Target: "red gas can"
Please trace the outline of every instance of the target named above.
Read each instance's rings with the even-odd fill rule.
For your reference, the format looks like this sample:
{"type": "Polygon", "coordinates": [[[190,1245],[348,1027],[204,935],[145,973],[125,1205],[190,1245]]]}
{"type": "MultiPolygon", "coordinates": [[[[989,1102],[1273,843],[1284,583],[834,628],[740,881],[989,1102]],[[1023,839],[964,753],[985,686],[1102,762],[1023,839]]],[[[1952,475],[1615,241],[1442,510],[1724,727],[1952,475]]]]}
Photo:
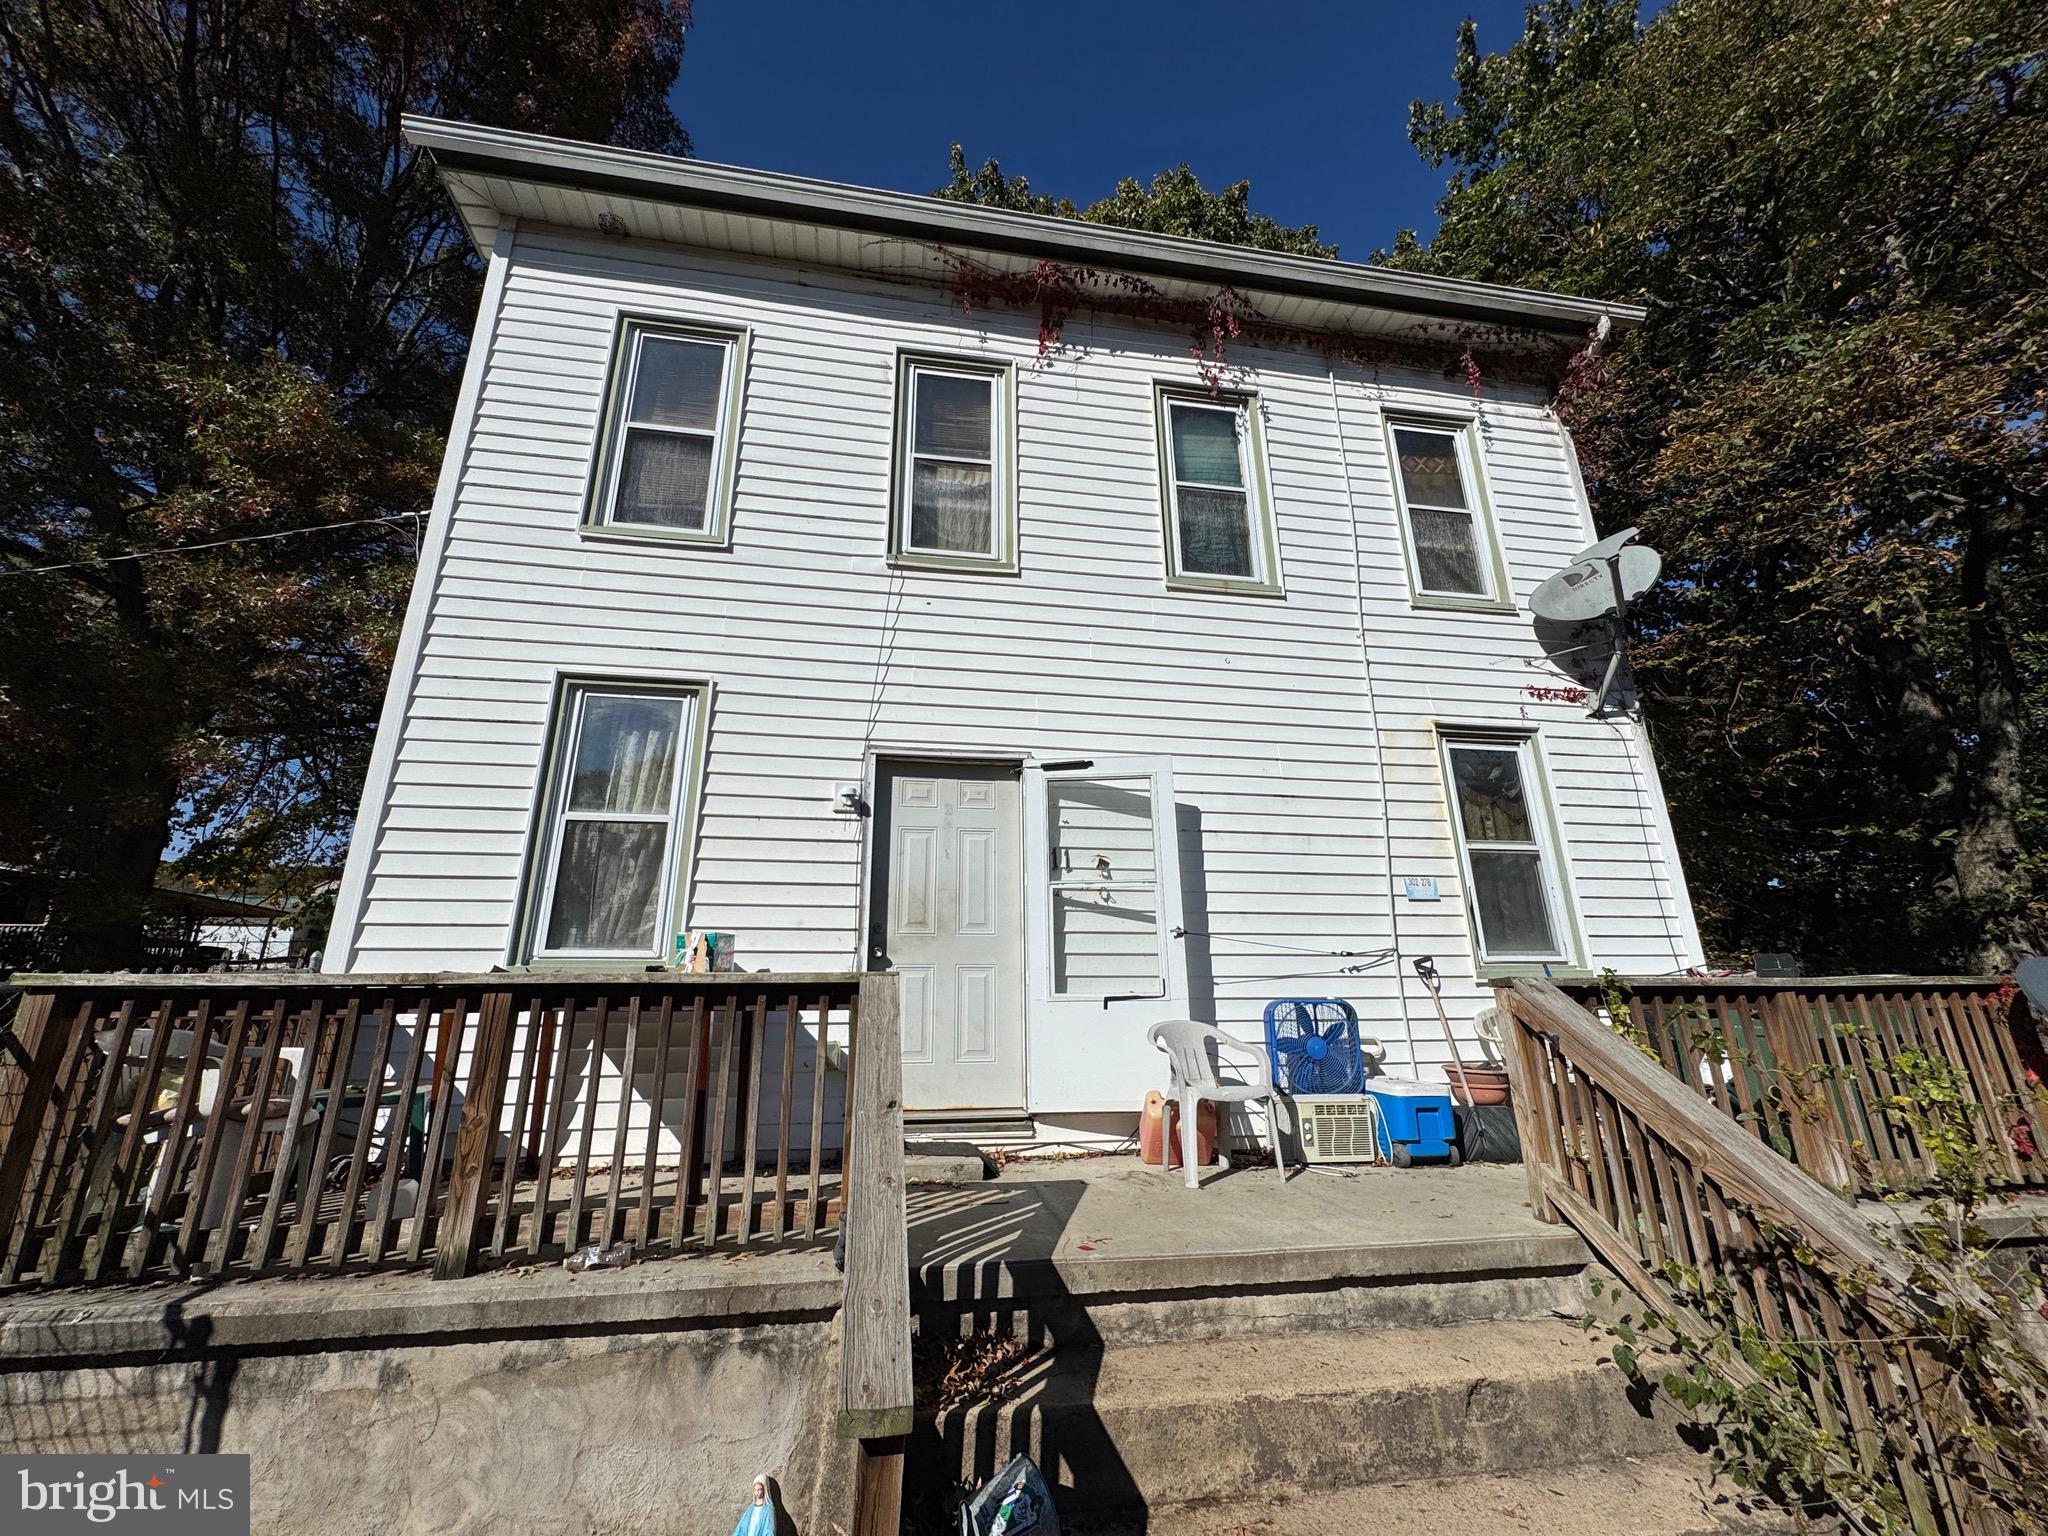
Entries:
{"type": "MultiPolygon", "coordinates": [[[[1159,1167],[1165,1149],[1165,1166],[1176,1167],[1181,1163],[1178,1103],[1155,1090],[1147,1094],[1141,1112],[1139,1147],[1142,1163],[1159,1167]]],[[[1218,1106],[1214,1101],[1198,1101],[1196,1115],[1197,1160],[1200,1166],[1208,1166],[1213,1160],[1218,1128],[1218,1106]]]]}

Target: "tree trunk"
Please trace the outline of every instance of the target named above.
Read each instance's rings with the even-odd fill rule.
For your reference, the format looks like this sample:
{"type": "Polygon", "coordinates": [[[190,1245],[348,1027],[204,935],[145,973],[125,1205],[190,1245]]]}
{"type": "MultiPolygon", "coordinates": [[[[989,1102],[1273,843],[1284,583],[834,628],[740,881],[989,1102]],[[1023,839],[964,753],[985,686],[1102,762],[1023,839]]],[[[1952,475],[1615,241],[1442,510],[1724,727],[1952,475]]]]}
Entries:
{"type": "Polygon", "coordinates": [[[77,660],[71,671],[49,680],[53,693],[39,700],[43,719],[68,719],[74,729],[63,732],[44,832],[38,840],[38,864],[48,872],[50,909],[47,933],[52,962],[73,971],[130,968],[141,965],[144,918],[177,805],[181,781],[179,755],[195,705],[182,685],[190,663],[152,618],[140,561],[110,567],[111,599],[95,623],[79,627],[77,660]]]}
{"type": "Polygon", "coordinates": [[[2021,510],[2008,499],[1995,500],[1976,516],[1961,569],[1962,595],[1969,639],[1977,742],[1970,775],[1964,785],[1953,858],[1955,888],[1969,926],[1967,960],[1973,969],[1990,973],[2007,970],[2042,937],[2029,931],[2027,891],[2023,887],[2023,846],[2018,825],[2025,794],[2023,771],[2024,737],[2021,684],[2007,620],[2004,563],[2021,528],[2021,510]]]}
{"type": "Polygon", "coordinates": [[[142,965],[144,919],[169,831],[175,800],[175,778],[109,797],[118,801],[103,824],[69,830],[55,854],[49,913],[50,963],[67,970],[131,969],[142,965]]]}

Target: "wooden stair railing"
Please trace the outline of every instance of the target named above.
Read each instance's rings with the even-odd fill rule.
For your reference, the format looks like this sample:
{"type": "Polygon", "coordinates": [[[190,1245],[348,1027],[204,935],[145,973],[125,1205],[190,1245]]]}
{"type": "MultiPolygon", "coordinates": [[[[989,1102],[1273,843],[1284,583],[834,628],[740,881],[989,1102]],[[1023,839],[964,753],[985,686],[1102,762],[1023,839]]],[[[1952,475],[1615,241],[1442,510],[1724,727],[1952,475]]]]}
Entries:
{"type": "Polygon", "coordinates": [[[913,1397],[898,975],[892,971],[863,975],[860,985],[861,1048],[848,1086],[850,1125],[843,1225],[845,1254],[839,1437],[858,1441],[853,1536],[895,1536],[900,1529],[905,1447],[912,1424],[913,1397]]]}
{"type": "MultiPolygon", "coordinates": [[[[1797,1357],[1826,1359],[1832,1369],[1799,1369],[1799,1384],[1845,1462],[1871,1486],[1892,1488],[1909,1529],[1927,1536],[2004,1536],[2011,1524],[1983,1497],[1970,1436],[1976,1426],[1938,1317],[1942,1304],[1917,1289],[1907,1256],[1884,1242],[1856,1209],[1772,1149],[1662,1063],[1547,982],[1519,979],[1502,987],[1503,1037],[1532,1206],[1542,1219],[1567,1221],[1644,1304],[1696,1331],[1721,1327],[1693,1310],[1687,1279],[1725,1285],[1735,1316],[1767,1338],[1820,1344],[1797,1357]]],[[[1760,1378],[1735,1350],[1727,1374],[1745,1386],[1760,1378]]]]}

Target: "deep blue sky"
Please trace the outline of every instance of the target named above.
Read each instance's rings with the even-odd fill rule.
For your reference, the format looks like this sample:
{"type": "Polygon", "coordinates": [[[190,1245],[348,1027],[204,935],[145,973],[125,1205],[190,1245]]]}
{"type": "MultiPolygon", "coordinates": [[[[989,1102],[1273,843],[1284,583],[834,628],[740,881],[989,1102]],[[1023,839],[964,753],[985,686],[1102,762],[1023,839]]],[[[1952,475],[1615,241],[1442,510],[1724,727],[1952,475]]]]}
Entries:
{"type": "Polygon", "coordinates": [[[1109,192],[1119,176],[1149,177],[1185,159],[1210,189],[1249,177],[1254,208],[1290,225],[1313,221],[1356,262],[1406,224],[1430,234],[1445,174],[1425,167],[1405,137],[1409,101],[1447,97],[1457,21],[1474,15],[1484,51],[1505,49],[1521,34],[1524,0],[1282,0],[1224,5],[1206,0],[1037,0],[1037,4],[831,3],[823,0],[698,0],[674,104],[702,159],[922,193],[946,181],[948,145],[959,140],[975,166],[992,156],[1040,190],[1086,202],[1109,192]]]}

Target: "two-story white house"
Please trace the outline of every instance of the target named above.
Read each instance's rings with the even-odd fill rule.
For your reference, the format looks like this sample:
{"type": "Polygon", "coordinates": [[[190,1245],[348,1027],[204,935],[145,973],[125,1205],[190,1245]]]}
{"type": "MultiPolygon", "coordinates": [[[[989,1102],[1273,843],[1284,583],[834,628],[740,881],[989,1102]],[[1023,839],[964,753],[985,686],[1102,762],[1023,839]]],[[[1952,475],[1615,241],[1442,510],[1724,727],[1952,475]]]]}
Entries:
{"type": "Polygon", "coordinates": [[[329,969],[367,972],[661,965],[683,929],[731,932],[741,968],[811,971],[890,966],[902,972],[906,1105],[1079,1137],[1123,1132],[1164,1067],[1144,1035],[1156,1019],[1193,1015],[1256,1038],[1266,1002],[1286,995],[1348,998],[1396,1071],[1440,1078],[1448,1052],[1411,961],[1434,956],[1461,1036],[1502,974],[1682,970],[1703,958],[1648,741],[1624,708],[1593,718],[1532,631],[1527,594],[1595,536],[1569,438],[1546,402],[1591,334],[1640,319],[1631,307],[1172,238],[449,123],[412,121],[488,265],[482,305],[333,925],[329,969]]]}

